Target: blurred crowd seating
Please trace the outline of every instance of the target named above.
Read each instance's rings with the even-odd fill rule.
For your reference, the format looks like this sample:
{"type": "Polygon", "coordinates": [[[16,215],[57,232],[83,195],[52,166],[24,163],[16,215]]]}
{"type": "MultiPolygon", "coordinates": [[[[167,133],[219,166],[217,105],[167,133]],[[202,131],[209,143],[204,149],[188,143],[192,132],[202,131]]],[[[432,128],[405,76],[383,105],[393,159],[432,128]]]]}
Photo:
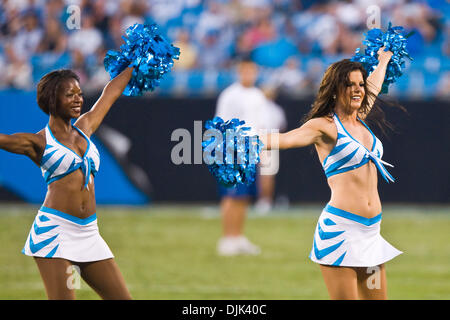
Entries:
{"type": "Polygon", "coordinates": [[[381,27],[385,29],[389,22],[404,26],[407,32],[416,31],[407,44],[414,62],[408,63],[404,75],[389,92],[402,97],[425,98],[439,97],[450,98],[450,2],[445,0],[410,1],[404,0],[379,0],[374,8],[372,0],[342,1],[281,0],[59,0],[0,0],[0,89],[34,90],[36,83],[42,75],[56,68],[70,68],[79,74],[84,91],[100,91],[110,78],[103,68],[103,59],[107,50],[120,48],[125,28],[135,23],[156,23],[160,29],[181,51],[181,58],[156,91],[160,95],[215,95],[235,79],[235,63],[240,57],[251,56],[261,67],[259,85],[277,87],[283,94],[301,96],[314,94],[325,69],[330,63],[353,55],[356,48],[362,45],[363,34],[374,21],[372,13],[379,9],[381,27]],[[78,21],[73,6],[80,12],[78,21]]]}

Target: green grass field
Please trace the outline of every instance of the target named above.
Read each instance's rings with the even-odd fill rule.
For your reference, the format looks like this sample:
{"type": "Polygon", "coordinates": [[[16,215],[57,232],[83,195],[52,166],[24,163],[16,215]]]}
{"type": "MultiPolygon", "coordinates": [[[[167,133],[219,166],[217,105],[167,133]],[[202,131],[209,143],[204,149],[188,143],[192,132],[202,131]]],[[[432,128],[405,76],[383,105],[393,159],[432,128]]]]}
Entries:
{"type": "MultiPolygon", "coordinates": [[[[133,297],[137,299],[284,299],[329,299],[318,266],[308,259],[315,225],[321,210],[321,206],[304,206],[281,211],[275,211],[266,216],[259,216],[251,211],[246,224],[246,235],[263,249],[260,256],[218,257],[214,251],[221,232],[218,208],[195,206],[155,206],[145,208],[100,207],[98,213],[100,232],[114,253],[133,297]]],[[[388,293],[390,299],[450,299],[450,207],[412,206],[384,206],[381,233],[390,243],[405,253],[387,263],[388,293]]],[[[46,299],[44,287],[33,259],[20,253],[38,207],[18,206],[1,206],[0,214],[0,299],[46,299]]],[[[76,293],[78,299],[100,299],[83,281],[76,293]]]]}

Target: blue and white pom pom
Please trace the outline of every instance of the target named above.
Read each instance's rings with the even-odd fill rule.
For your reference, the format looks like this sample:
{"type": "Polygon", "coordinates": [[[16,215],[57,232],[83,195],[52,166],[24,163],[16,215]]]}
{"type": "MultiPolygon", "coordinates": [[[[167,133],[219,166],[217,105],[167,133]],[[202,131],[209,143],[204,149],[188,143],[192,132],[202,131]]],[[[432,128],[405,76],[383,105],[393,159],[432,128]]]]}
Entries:
{"type": "Polygon", "coordinates": [[[380,29],[376,28],[369,30],[365,35],[365,39],[362,44],[367,45],[363,55],[360,48],[356,49],[355,54],[351,59],[353,61],[360,62],[364,67],[368,74],[371,74],[375,69],[378,64],[378,50],[384,46],[386,51],[391,51],[393,54],[387,67],[384,81],[382,86],[381,93],[387,93],[389,85],[397,80],[402,74],[402,70],[405,66],[405,59],[406,57],[413,61],[406,48],[407,40],[412,34],[412,32],[405,36],[401,34],[403,27],[399,26],[392,27],[390,22],[387,31],[383,33],[380,29]]]}
{"type": "Polygon", "coordinates": [[[135,24],[127,29],[123,38],[125,42],[120,48],[120,51],[109,50],[104,59],[104,64],[106,71],[110,74],[111,80],[119,74],[127,67],[134,67],[133,73],[132,77],[124,91],[123,94],[127,96],[140,96],[146,91],[151,91],[158,86],[163,75],[169,72],[174,63],[172,59],[179,59],[180,49],[171,44],[162,36],[158,32],[158,27],[154,24],[150,25],[142,24],[135,24]]]}
{"type": "Polygon", "coordinates": [[[258,136],[247,136],[246,131],[250,130],[250,127],[241,127],[246,122],[235,118],[225,122],[221,117],[215,117],[214,119],[206,121],[205,126],[205,130],[213,130],[222,140],[216,142],[216,137],[212,136],[209,140],[204,141],[202,145],[204,153],[204,160],[207,165],[209,170],[220,184],[227,187],[232,187],[240,183],[248,185],[254,183],[257,172],[257,165],[260,161],[259,154],[263,145],[258,136]],[[227,135],[229,143],[233,137],[233,142],[227,144],[227,135]],[[220,161],[216,160],[220,157],[220,161]]]}

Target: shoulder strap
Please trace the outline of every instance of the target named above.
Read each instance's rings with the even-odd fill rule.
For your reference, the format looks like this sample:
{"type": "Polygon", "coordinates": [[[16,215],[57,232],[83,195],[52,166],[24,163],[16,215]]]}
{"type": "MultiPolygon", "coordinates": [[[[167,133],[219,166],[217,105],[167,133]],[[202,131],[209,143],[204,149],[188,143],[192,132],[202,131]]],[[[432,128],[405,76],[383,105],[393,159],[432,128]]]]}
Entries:
{"type": "Polygon", "coordinates": [[[48,124],[47,124],[45,128],[46,145],[51,144],[53,145],[54,144],[54,140],[48,124]]]}
{"type": "Polygon", "coordinates": [[[333,115],[333,119],[337,128],[337,130],[338,134],[345,135],[346,135],[346,131],[339,119],[335,112],[333,115]]]}

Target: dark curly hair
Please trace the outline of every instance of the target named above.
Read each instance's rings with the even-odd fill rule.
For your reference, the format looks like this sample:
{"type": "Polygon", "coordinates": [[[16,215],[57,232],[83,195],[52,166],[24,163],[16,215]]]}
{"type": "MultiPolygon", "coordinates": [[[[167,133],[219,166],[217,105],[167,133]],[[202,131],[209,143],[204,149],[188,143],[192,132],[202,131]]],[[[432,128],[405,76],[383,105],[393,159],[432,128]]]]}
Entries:
{"type": "Polygon", "coordinates": [[[39,106],[46,114],[51,115],[55,115],[57,110],[58,102],[58,95],[61,84],[66,81],[71,79],[75,79],[79,82],[80,80],[77,74],[71,70],[67,69],[59,69],[46,74],[40,80],[37,86],[37,102],[39,106]]]}

